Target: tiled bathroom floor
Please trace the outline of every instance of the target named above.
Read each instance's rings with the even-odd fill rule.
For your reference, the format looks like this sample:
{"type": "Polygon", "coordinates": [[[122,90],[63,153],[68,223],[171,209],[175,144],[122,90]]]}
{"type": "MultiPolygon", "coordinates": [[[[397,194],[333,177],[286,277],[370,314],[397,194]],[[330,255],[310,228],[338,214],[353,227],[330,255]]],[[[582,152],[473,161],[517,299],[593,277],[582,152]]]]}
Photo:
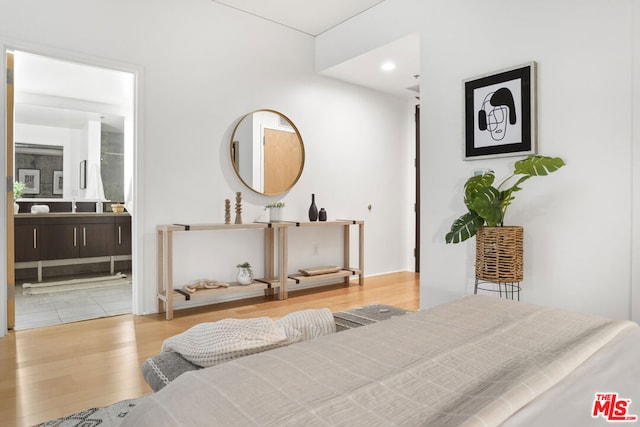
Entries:
{"type": "Polygon", "coordinates": [[[132,313],[132,288],[130,284],[110,287],[35,295],[23,295],[21,284],[16,286],[15,307],[16,316],[14,330],[22,330],[111,316],[132,313]]]}

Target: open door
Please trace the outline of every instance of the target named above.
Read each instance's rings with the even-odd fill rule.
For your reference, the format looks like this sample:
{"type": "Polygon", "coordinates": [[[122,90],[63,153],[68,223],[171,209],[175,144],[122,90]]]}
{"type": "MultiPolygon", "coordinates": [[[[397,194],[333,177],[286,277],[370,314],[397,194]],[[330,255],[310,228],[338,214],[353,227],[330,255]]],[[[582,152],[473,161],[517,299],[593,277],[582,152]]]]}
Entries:
{"type": "Polygon", "coordinates": [[[8,329],[13,329],[15,325],[15,281],[14,262],[15,258],[14,249],[14,228],[13,187],[14,129],[14,87],[13,83],[14,69],[14,56],[12,52],[6,52],[6,61],[7,67],[6,74],[7,78],[6,85],[6,171],[6,221],[7,249],[6,247],[7,259],[6,271],[7,273],[7,325],[8,329]]]}

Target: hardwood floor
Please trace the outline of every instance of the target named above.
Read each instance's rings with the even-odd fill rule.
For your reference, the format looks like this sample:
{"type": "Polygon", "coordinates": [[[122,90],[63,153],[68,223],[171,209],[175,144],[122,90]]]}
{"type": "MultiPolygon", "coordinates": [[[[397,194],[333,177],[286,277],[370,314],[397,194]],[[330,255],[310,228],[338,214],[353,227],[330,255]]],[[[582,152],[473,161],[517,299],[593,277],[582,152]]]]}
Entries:
{"type": "Polygon", "coordinates": [[[193,309],[176,311],[173,321],[165,321],[162,315],[135,316],[126,315],[9,333],[5,338],[0,338],[0,426],[29,426],[80,411],[91,407],[108,405],[124,399],[134,398],[152,392],[141,375],[141,367],[145,359],[159,353],[163,340],[201,322],[214,321],[229,317],[242,318],[268,316],[275,319],[297,310],[326,307],[334,312],[376,303],[392,305],[415,311],[419,306],[419,277],[417,273],[404,272],[367,278],[363,287],[334,285],[292,292],[287,300],[276,301],[260,298],[224,303],[193,309]]]}

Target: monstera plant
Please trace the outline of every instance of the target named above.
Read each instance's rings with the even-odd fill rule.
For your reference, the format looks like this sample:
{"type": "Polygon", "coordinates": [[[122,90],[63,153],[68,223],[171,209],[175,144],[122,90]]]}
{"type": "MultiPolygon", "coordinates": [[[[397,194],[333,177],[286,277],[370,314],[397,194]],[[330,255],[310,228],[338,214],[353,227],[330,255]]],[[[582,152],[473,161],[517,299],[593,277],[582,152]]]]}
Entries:
{"type": "Polygon", "coordinates": [[[493,171],[469,178],[466,182],[464,188],[464,201],[468,211],[452,223],[451,230],[445,236],[446,243],[456,243],[464,241],[475,235],[482,226],[486,225],[490,227],[502,226],[507,209],[515,198],[515,193],[521,190],[520,184],[534,176],[545,176],[557,170],[566,164],[562,159],[536,155],[529,155],[527,158],[516,162],[514,166],[514,172],[496,187],[494,186],[495,176],[493,171]],[[506,187],[514,181],[513,185],[506,187]]]}

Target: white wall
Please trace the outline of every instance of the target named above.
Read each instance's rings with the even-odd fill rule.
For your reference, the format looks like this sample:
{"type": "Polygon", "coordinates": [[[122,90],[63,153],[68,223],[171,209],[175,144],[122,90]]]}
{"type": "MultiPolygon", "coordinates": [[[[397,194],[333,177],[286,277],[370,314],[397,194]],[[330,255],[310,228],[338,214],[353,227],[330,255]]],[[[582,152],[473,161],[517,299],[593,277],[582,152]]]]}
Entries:
{"type": "Polygon", "coordinates": [[[506,222],[525,226],[525,275],[523,299],[531,302],[566,307],[609,316],[640,319],[637,295],[631,308],[632,291],[639,294],[638,261],[632,261],[632,247],[638,248],[635,210],[639,190],[631,184],[638,164],[638,121],[632,114],[639,104],[637,64],[640,60],[638,45],[639,8],[632,0],[552,1],[465,0],[452,3],[448,1],[389,0],[318,38],[317,63],[327,66],[398,37],[400,31],[421,33],[422,165],[421,198],[426,205],[422,212],[421,307],[425,308],[472,292],[474,242],[446,246],[443,238],[452,221],[463,212],[462,185],[475,168],[492,168],[499,176],[508,175],[516,158],[462,161],[462,79],[534,60],[538,62],[538,145],[540,154],[563,157],[568,166],[551,176],[527,181],[510,209],[506,222]],[[364,43],[361,34],[372,34],[364,43]]]}
{"type": "MultiPolygon", "coordinates": [[[[243,217],[247,222],[267,213],[261,207],[276,199],[258,195],[241,186],[229,162],[229,141],[234,124],[244,114],[263,107],[279,110],[294,122],[302,134],[306,151],[306,166],[298,185],[281,199],[286,202],[288,218],[305,219],[312,193],[316,194],[318,206],[327,208],[329,218],[357,218],[366,220],[366,275],[407,269],[410,264],[404,221],[398,221],[411,206],[404,185],[411,166],[407,161],[407,142],[412,140],[406,128],[406,101],[315,75],[313,38],[206,0],[106,1],[61,0],[54,3],[31,0],[14,0],[0,4],[0,43],[3,48],[17,47],[45,54],[58,54],[66,59],[84,58],[129,65],[139,70],[139,118],[142,128],[138,130],[138,187],[134,246],[144,250],[140,277],[142,289],[137,310],[141,313],[155,312],[156,253],[155,226],[167,223],[224,222],[224,198],[233,199],[236,191],[243,191],[243,217]]],[[[244,246],[242,238],[232,235],[203,240],[194,236],[175,242],[189,251],[176,256],[176,285],[205,276],[227,281],[236,264],[261,252],[261,246],[244,246]],[[223,248],[222,252],[210,250],[213,239],[223,248]],[[196,262],[201,253],[205,261],[196,262]]],[[[0,326],[4,325],[6,293],[0,290],[0,326]]],[[[0,127],[4,128],[4,105],[0,112],[0,127]]],[[[4,100],[4,86],[0,92],[4,100]]]]}

